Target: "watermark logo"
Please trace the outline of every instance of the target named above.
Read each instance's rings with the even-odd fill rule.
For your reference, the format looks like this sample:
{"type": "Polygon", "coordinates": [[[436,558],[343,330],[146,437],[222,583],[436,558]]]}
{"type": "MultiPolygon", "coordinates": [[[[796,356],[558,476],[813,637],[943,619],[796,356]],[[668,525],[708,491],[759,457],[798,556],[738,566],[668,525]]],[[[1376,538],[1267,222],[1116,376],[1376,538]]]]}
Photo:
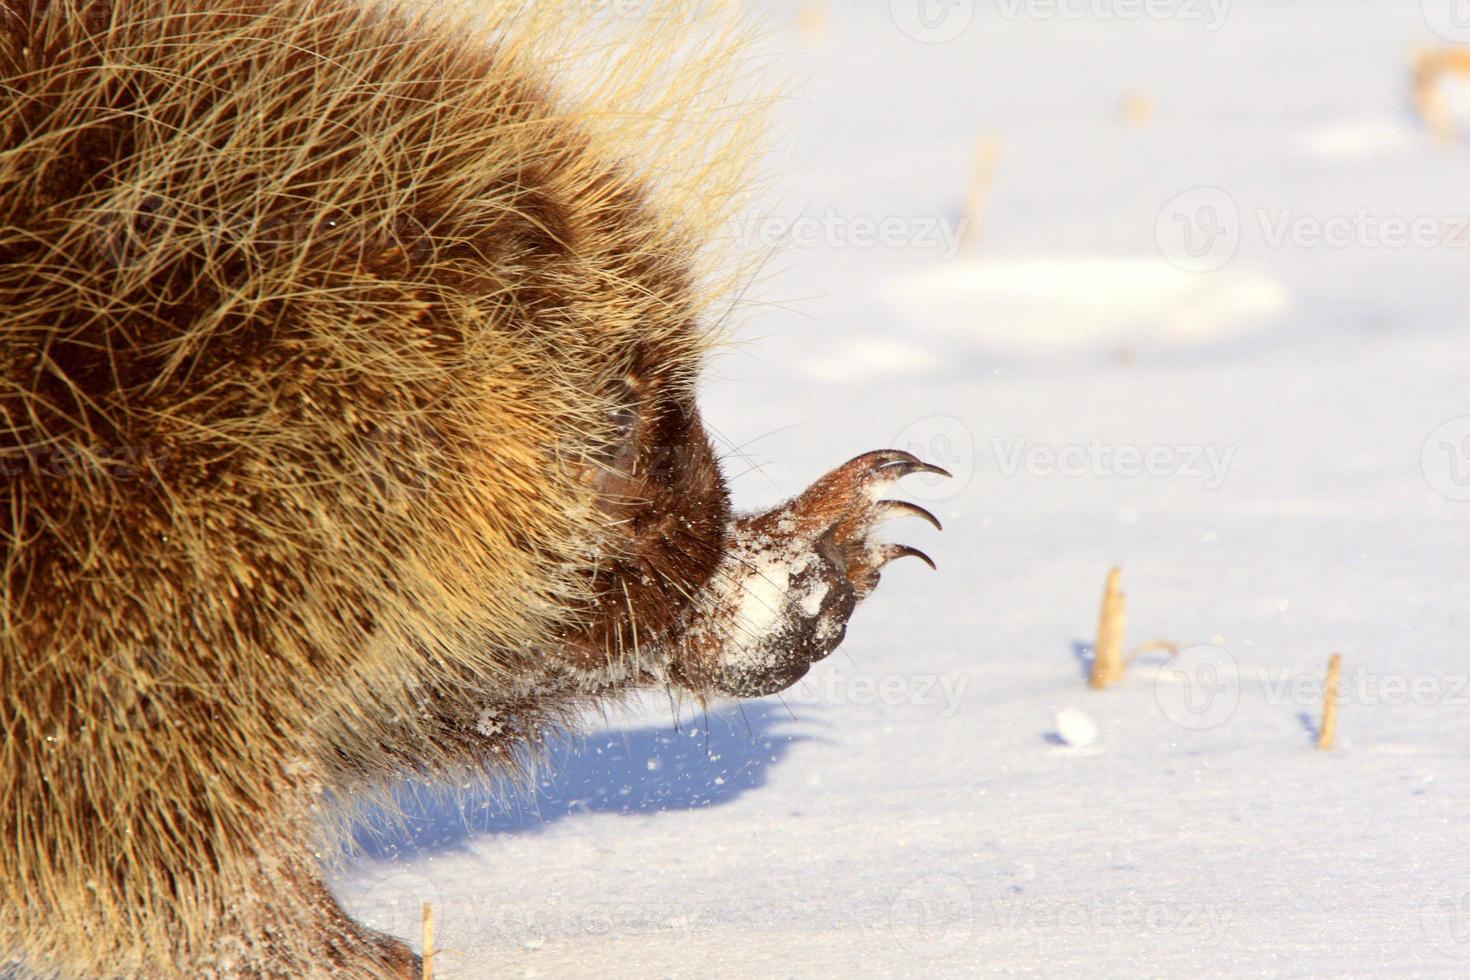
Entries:
{"type": "Polygon", "coordinates": [[[938,502],[954,498],[965,489],[973,477],[976,459],[975,443],[969,428],[959,419],[949,416],[933,416],[916,421],[901,431],[891,444],[896,448],[909,452],[926,462],[945,468],[951,475],[950,480],[935,474],[924,473],[908,478],[904,484],[905,493],[916,500],[926,502],[938,502]]]}
{"type": "Polygon", "coordinates": [[[592,15],[623,19],[636,19],[656,17],[682,23],[690,23],[723,13],[728,5],[718,0],[686,0],[678,5],[662,3],[658,0],[589,0],[588,4],[592,15]]]}
{"type": "Polygon", "coordinates": [[[1225,937],[1230,923],[1229,909],[1214,904],[1178,900],[1171,898],[1111,900],[1100,898],[1083,901],[1056,901],[1012,895],[992,902],[990,911],[997,928],[1005,932],[1033,932],[1049,934],[1087,934],[1112,937],[1125,936],[1171,935],[1192,937],[1204,942],[1215,942],[1225,937]]]}
{"type": "Polygon", "coordinates": [[[422,932],[424,902],[437,904],[438,894],[436,887],[424,877],[408,872],[400,872],[379,879],[363,891],[352,896],[346,904],[350,915],[380,930],[399,937],[417,936],[422,932]]]}
{"type": "Polygon", "coordinates": [[[1429,486],[1447,499],[1459,502],[1470,501],[1470,416],[1463,416],[1445,422],[1430,434],[1423,447],[1421,457],[1421,467],[1429,486]]]}
{"type": "Polygon", "coordinates": [[[1319,249],[1345,250],[1470,249],[1470,216],[1406,215],[1376,213],[1365,208],[1322,215],[1288,209],[1258,209],[1255,214],[1262,240],[1271,249],[1290,247],[1302,250],[1319,249]]]}
{"type": "Polygon", "coordinates": [[[1460,874],[1443,881],[1430,892],[1421,907],[1421,925],[1426,938],[1441,952],[1457,959],[1470,960],[1470,874],[1460,874]]]}
{"type": "Polygon", "coordinates": [[[1327,213],[1312,213],[1289,208],[1258,207],[1244,213],[1234,198],[1219,187],[1199,187],[1182,192],[1166,203],[1156,219],[1155,234],[1160,253],[1177,268],[1192,272],[1214,272],[1234,259],[1246,234],[1266,249],[1393,251],[1470,250],[1470,214],[1413,214],[1378,212],[1362,207],[1327,213]]]}
{"type": "MultiPolygon", "coordinates": [[[[1039,479],[1064,478],[1176,479],[1197,481],[1206,490],[1217,490],[1226,482],[1238,452],[1235,445],[1180,444],[1174,445],[1113,444],[1096,438],[1084,443],[1053,444],[1035,443],[1026,438],[992,436],[987,449],[1000,478],[1013,479],[1024,475],[1039,479]]],[[[950,499],[965,491],[981,461],[971,430],[962,420],[948,416],[934,416],[918,420],[901,431],[891,444],[950,471],[952,480],[931,474],[918,475],[905,483],[905,491],[916,500],[934,502],[950,499]]]]}
{"type": "Polygon", "coordinates": [[[967,675],[903,674],[876,675],[865,673],[845,673],[838,668],[809,675],[783,695],[786,701],[800,704],[907,707],[938,711],[939,718],[948,719],[958,714],[971,678],[967,675]]]}
{"type": "Polygon", "coordinates": [[[361,470],[369,486],[385,499],[400,501],[433,493],[446,492],[456,473],[450,448],[443,436],[430,421],[405,416],[364,427],[358,442],[361,470]]]}
{"type": "Polygon", "coordinates": [[[904,34],[913,40],[928,44],[940,44],[955,40],[965,33],[973,22],[976,10],[975,0],[890,0],[890,10],[893,21],[904,34]]]}
{"type": "MultiPolygon", "coordinates": [[[[1254,701],[1273,707],[1292,706],[1304,717],[1320,708],[1328,692],[1325,673],[1287,668],[1259,669],[1243,675],[1233,654],[1220,646],[1202,645],[1185,649],[1163,666],[1155,677],[1155,698],[1166,717],[1184,729],[1203,731],[1224,725],[1233,715],[1247,690],[1254,701]]],[[[1342,672],[1336,688],[1338,703],[1372,709],[1439,706],[1470,707],[1470,673],[1381,673],[1363,665],[1342,672]]]]}
{"type": "Polygon", "coordinates": [[[1199,645],[1183,650],[1158,672],[1155,678],[1155,698],[1165,716],[1182,728],[1198,731],[1213,729],[1229,720],[1239,704],[1241,692],[1240,672],[1234,656],[1225,648],[1213,645],[1199,645]]]}
{"type": "Polygon", "coordinates": [[[1446,41],[1453,43],[1470,43],[1470,0],[1421,0],[1421,8],[1425,21],[1432,31],[1446,41]]]}
{"type": "Polygon", "coordinates": [[[1199,273],[1215,271],[1225,266],[1235,255],[1241,242],[1241,221],[1239,208],[1232,196],[1218,187],[1198,187],[1180,193],[1167,202],[1156,219],[1155,235],[1161,254],[1178,268],[1199,273]]]}
{"type": "Polygon", "coordinates": [[[1037,478],[1078,478],[1089,477],[1110,478],[1197,479],[1208,490],[1218,489],[1225,482],[1235,457],[1237,447],[1196,445],[1164,446],[1113,445],[1095,439],[1088,443],[1057,446],[1030,443],[1022,437],[1008,442],[997,437],[991,440],[1000,475],[1010,479],[1023,472],[1037,478]]]}
{"type": "Polygon", "coordinates": [[[965,219],[941,215],[851,214],[830,207],[821,213],[789,218],[775,216],[742,218],[734,224],[734,233],[741,242],[767,250],[810,249],[823,248],[836,251],[881,249],[933,252],[944,262],[952,259],[960,252],[968,223],[965,219]]]}
{"type": "Polygon", "coordinates": [[[941,959],[954,955],[970,943],[974,930],[975,909],[969,887],[955,875],[931,874],[914,881],[899,893],[890,907],[890,927],[900,945],[911,954],[927,959],[941,959]]]}
{"type": "MultiPolygon", "coordinates": [[[[1470,674],[1380,674],[1365,667],[1357,667],[1342,674],[1337,689],[1338,702],[1366,707],[1441,706],[1470,706],[1470,674]]],[[[1327,683],[1323,674],[1295,672],[1285,668],[1261,672],[1257,678],[1262,699],[1270,705],[1288,704],[1304,709],[1316,708],[1324,701],[1327,683]]]]}
{"type": "Polygon", "coordinates": [[[0,451],[0,476],[11,478],[27,474],[45,478],[101,479],[117,482],[144,482],[156,484],[172,453],[170,448],[138,445],[105,446],[97,445],[52,445],[48,446],[28,446],[16,450],[0,451]]]}
{"type": "Polygon", "coordinates": [[[1000,14],[1007,19],[1022,17],[1043,21],[1061,20],[1065,21],[1134,22],[1145,20],[1172,20],[1200,23],[1205,31],[1213,33],[1223,28],[1232,0],[998,0],[1000,14]]]}

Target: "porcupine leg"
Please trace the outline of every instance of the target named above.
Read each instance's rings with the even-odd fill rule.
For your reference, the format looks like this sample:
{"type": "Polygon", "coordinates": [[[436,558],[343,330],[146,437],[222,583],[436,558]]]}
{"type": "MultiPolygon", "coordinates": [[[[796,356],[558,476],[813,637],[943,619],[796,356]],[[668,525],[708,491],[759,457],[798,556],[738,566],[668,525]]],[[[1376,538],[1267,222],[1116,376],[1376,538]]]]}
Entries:
{"type": "Polygon", "coordinates": [[[877,587],[882,567],[896,558],[913,555],[933,567],[930,558],[912,547],[869,540],[875,526],[886,518],[905,515],[921,517],[938,527],[939,521],[918,505],[884,498],[883,494],[904,476],[919,473],[950,474],[903,451],[886,450],[863,454],[824,476],[798,497],[772,510],[736,521],[726,545],[726,560],[694,608],[673,662],[674,677],[693,689],[743,697],[763,696],[790,687],[840,644],[854,607],[877,587]]]}
{"type": "Polygon", "coordinates": [[[365,969],[367,976],[395,978],[399,980],[418,980],[422,974],[422,960],[407,944],[391,936],[359,924],[344,912],[333,897],[319,881],[312,881],[308,887],[320,909],[326,913],[331,924],[332,939],[328,955],[338,976],[351,975],[349,969],[365,969]]]}
{"type": "Polygon", "coordinates": [[[272,832],[254,835],[245,865],[234,870],[246,877],[247,883],[230,891],[226,907],[205,931],[193,936],[175,964],[180,976],[284,978],[330,978],[337,980],[419,980],[422,961],[405,942],[355,921],[342,907],[323,882],[314,850],[302,845],[310,837],[314,807],[301,808],[293,802],[273,811],[272,832]]]}

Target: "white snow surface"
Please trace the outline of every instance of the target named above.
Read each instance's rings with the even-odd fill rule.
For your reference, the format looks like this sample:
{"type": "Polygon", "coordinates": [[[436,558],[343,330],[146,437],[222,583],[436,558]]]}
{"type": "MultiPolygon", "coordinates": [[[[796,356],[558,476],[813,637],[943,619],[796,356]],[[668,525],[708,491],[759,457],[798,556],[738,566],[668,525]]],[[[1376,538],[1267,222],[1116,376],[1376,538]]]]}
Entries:
{"type": "Polygon", "coordinates": [[[418,945],[419,902],[435,905],[439,977],[1470,976],[1470,378],[1470,147],[1434,148],[1406,98],[1410,53],[1442,42],[1437,0],[1235,0],[1212,31],[1214,3],[1147,5],[1175,16],[1109,16],[1144,4],[932,3],[925,22],[905,2],[841,1],[797,31],[794,4],[769,9],[777,69],[798,78],[767,208],[798,231],[763,281],[740,348],[714,362],[702,401],[742,508],[769,506],[860,451],[910,447],[956,473],[951,482],[911,477],[903,488],[946,523],[895,522],[886,533],[934,555],[940,572],[900,561],[852,620],[844,646],[786,694],[675,720],[661,694],[564,744],[534,790],[441,787],[404,796],[408,827],[370,840],[334,881],[348,909],[418,945]],[[1085,682],[1105,574],[1122,565],[1129,648],[1168,639],[1184,652],[1141,654],[1115,689],[1091,692],[1085,682]],[[999,148],[980,230],[959,253],[920,226],[959,220],[982,136],[999,148]],[[1345,658],[1336,748],[1316,750],[1325,662],[1336,651],[1345,658]],[[864,245],[855,219],[893,220],[908,241],[864,245]],[[1428,240],[1392,246],[1392,222],[1427,222],[1428,240]],[[1153,103],[1147,124],[1129,124],[1119,106],[1137,92],[1153,103]],[[1094,721],[1095,741],[1072,747],[1073,715],[1094,721]],[[1312,239],[1312,223],[1348,229],[1336,245],[1312,239]]]}

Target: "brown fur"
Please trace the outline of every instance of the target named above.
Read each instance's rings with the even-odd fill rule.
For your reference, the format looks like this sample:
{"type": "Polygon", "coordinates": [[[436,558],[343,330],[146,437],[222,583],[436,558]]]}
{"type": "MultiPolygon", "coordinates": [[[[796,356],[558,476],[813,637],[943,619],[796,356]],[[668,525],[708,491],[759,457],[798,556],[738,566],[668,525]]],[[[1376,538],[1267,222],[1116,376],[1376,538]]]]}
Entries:
{"type": "MultiPolygon", "coordinates": [[[[319,884],[323,791],[349,799],[396,775],[505,771],[546,726],[563,724],[587,700],[655,682],[702,696],[760,687],[716,665],[733,611],[712,598],[736,551],[727,496],[693,399],[717,282],[701,245],[741,182],[747,122],[724,39],[677,18],[599,27],[573,4],[497,5],[475,22],[344,0],[5,0],[0,15],[0,720],[0,951],[62,976],[384,976],[415,969],[408,949],[352,923],[319,884]]],[[[868,499],[807,503],[847,529],[821,549],[823,572],[842,580],[830,615],[844,620],[891,552],[864,551],[868,499]]],[[[827,626],[790,674],[836,645],[827,626]]]]}

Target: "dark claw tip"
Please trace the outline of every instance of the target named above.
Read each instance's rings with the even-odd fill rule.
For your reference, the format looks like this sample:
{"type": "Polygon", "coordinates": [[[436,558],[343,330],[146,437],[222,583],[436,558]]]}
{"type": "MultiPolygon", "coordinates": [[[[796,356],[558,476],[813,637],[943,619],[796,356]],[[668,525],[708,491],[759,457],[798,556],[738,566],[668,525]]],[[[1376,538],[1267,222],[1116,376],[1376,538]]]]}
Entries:
{"type": "Polygon", "coordinates": [[[901,557],[914,557],[920,559],[933,570],[937,571],[937,565],[930,557],[918,549],[908,546],[892,544],[883,546],[879,553],[879,568],[901,557]]]}
{"type": "Polygon", "coordinates": [[[925,520],[939,530],[943,530],[942,524],[933,514],[924,508],[910,502],[895,500],[884,500],[880,502],[880,509],[886,513],[912,516],[925,520]]]}
{"type": "Polygon", "coordinates": [[[905,453],[906,458],[893,459],[880,466],[880,471],[886,475],[896,472],[899,478],[919,473],[927,473],[936,475],[946,478],[952,478],[952,474],[943,468],[933,464],[926,463],[905,453]]]}

